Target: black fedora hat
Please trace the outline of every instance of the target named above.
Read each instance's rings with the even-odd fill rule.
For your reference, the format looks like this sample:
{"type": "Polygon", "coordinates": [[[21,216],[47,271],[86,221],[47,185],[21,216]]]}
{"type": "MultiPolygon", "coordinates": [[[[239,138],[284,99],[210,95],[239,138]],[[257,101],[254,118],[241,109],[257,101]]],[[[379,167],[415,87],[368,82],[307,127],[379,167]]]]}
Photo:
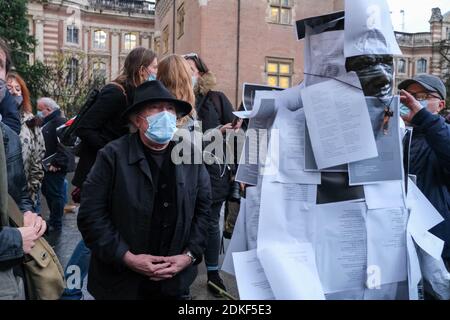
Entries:
{"type": "Polygon", "coordinates": [[[173,103],[176,109],[177,117],[181,118],[189,114],[192,110],[192,106],[187,102],[180,100],[176,99],[164,85],[158,80],[152,81],[147,81],[137,87],[135,91],[134,99],[133,104],[129,107],[123,112],[122,117],[126,118],[131,114],[129,113],[135,112],[144,106],[150,104],[154,102],[159,102],[164,101],[173,103]]]}

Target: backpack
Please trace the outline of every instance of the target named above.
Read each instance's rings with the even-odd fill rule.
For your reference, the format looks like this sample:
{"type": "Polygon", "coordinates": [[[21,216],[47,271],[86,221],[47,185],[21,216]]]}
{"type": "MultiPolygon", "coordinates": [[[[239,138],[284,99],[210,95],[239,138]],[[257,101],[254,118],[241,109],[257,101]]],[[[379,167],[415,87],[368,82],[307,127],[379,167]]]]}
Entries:
{"type": "MultiPolygon", "coordinates": [[[[89,92],[86,100],[75,118],[68,121],[65,125],[60,127],[58,132],[58,136],[60,141],[63,145],[72,149],[78,150],[80,146],[81,140],[77,137],[75,133],[84,117],[95,103],[97,100],[101,91],[94,88],[89,92]]],[[[128,105],[128,98],[125,90],[123,86],[116,82],[111,82],[107,85],[112,84],[121,89],[126,99],[128,105]]]]}

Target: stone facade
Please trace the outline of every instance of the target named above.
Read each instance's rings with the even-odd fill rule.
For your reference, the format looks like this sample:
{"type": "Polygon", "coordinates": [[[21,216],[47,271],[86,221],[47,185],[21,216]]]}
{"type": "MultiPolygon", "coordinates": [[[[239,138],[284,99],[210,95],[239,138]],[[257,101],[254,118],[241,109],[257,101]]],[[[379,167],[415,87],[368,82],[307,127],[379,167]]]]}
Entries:
{"type": "Polygon", "coordinates": [[[418,74],[423,73],[433,74],[447,80],[450,76],[450,65],[448,61],[450,58],[450,11],[442,16],[440,8],[434,8],[429,21],[430,25],[430,32],[412,33],[396,32],[396,37],[402,51],[403,55],[395,59],[396,79],[397,84],[403,80],[413,77],[418,74]]]}
{"type": "Polygon", "coordinates": [[[56,52],[72,52],[81,53],[91,69],[100,71],[109,79],[117,77],[127,54],[134,46],[141,45],[148,48],[153,48],[155,33],[154,1],[144,1],[134,0],[130,1],[96,0],[49,0],[41,1],[31,0],[28,4],[28,13],[30,32],[37,40],[38,44],[34,54],[30,58],[32,62],[36,60],[47,62],[53,62],[56,52]]]}
{"type": "Polygon", "coordinates": [[[155,47],[161,57],[171,53],[184,54],[194,52],[198,53],[218,78],[217,90],[222,90],[236,107],[241,103],[241,89],[244,82],[261,84],[276,83],[281,86],[298,84],[303,78],[303,41],[296,41],[295,21],[303,18],[343,10],[344,0],[225,0],[159,0],[156,6],[156,24],[161,33],[155,38],[156,42],[155,47]]]}

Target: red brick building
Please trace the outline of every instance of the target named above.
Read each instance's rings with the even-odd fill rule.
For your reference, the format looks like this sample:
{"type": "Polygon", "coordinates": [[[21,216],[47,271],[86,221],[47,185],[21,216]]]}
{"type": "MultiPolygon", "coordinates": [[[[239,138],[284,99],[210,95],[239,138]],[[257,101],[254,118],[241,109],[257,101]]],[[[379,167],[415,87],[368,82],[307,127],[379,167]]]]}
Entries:
{"type": "Polygon", "coordinates": [[[159,0],[156,4],[156,29],[159,30],[155,36],[155,48],[161,57],[171,53],[183,54],[193,52],[198,53],[216,75],[218,80],[218,90],[224,91],[232,103],[236,106],[241,102],[241,89],[244,82],[275,85],[287,87],[297,84],[303,79],[303,41],[296,41],[295,21],[307,17],[343,10],[344,0],[159,0]]]}
{"type": "Polygon", "coordinates": [[[31,62],[38,60],[46,62],[53,62],[55,53],[66,52],[81,54],[86,61],[79,61],[73,58],[69,67],[76,69],[77,65],[82,63],[95,72],[102,74],[108,79],[115,78],[123,65],[126,56],[134,47],[140,45],[151,49],[154,43],[155,25],[154,0],[29,0],[28,5],[28,14],[30,33],[37,39],[37,46],[34,54],[30,56],[31,62]]]}

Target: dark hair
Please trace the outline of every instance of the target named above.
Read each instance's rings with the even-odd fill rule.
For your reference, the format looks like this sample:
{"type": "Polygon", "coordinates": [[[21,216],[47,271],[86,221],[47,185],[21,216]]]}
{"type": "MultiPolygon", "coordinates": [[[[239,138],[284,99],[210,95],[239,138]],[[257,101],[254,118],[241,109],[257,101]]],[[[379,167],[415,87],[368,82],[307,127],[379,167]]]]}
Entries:
{"type": "Polygon", "coordinates": [[[10,71],[11,67],[11,58],[9,46],[3,38],[0,38],[0,50],[1,50],[5,53],[6,59],[6,64],[5,69],[7,74],[10,71]]]}
{"type": "Polygon", "coordinates": [[[198,70],[201,74],[207,73],[209,72],[209,68],[207,66],[200,57],[196,54],[187,54],[183,56],[187,60],[192,60],[195,64],[198,70]]]}
{"type": "Polygon", "coordinates": [[[121,74],[114,81],[122,84],[129,85],[133,87],[137,87],[140,83],[140,73],[141,67],[148,67],[154,60],[157,56],[152,50],[141,47],[135,47],[127,56],[125,60],[123,68],[121,74]]]}

